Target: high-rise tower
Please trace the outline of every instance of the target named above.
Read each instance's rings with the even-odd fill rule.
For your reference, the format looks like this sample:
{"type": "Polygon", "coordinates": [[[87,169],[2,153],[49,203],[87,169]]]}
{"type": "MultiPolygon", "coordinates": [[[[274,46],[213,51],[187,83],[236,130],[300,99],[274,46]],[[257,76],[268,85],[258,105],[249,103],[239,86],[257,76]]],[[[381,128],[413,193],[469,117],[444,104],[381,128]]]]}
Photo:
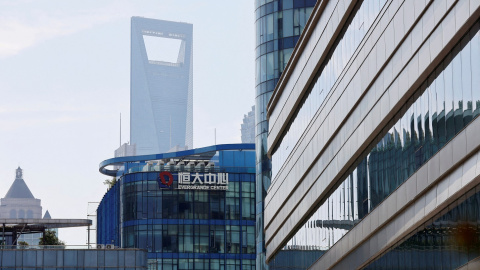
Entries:
{"type": "Polygon", "coordinates": [[[263,213],[264,199],[271,180],[271,163],[267,155],[267,145],[268,123],[266,116],[267,114],[267,104],[282,72],[288,61],[295,45],[299,38],[317,0],[255,0],[256,38],[256,90],[255,123],[256,127],[255,142],[257,151],[256,192],[257,216],[256,223],[257,229],[256,233],[257,239],[257,269],[266,269],[265,261],[263,223],[263,213]]]}
{"type": "Polygon", "coordinates": [[[131,24],[131,50],[130,135],[131,145],[136,144],[136,154],[140,155],[167,152],[172,148],[192,148],[193,142],[193,76],[192,72],[193,62],[193,49],[192,42],[193,28],[192,24],[173,22],[137,17],[132,17],[131,24]]]}
{"type": "Polygon", "coordinates": [[[248,113],[244,115],[243,123],[241,125],[241,139],[242,143],[254,143],[255,141],[255,106],[252,106],[252,110],[248,112],[248,113]]]}

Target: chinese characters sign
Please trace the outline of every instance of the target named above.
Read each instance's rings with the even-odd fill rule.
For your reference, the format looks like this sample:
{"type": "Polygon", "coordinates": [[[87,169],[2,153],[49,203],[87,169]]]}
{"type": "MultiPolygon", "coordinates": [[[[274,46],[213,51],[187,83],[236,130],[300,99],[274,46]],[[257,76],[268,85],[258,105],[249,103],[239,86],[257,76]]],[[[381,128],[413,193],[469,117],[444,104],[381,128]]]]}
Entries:
{"type": "MultiPolygon", "coordinates": [[[[198,173],[182,172],[178,172],[178,189],[203,190],[228,190],[228,173],[205,173],[201,174],[197,172],[198,173]]],[[[159,184],[161,188],[172,188],[173,180],[174,179],[173,175],[169,172],[164,171],[159,174],[159,184]]]]}

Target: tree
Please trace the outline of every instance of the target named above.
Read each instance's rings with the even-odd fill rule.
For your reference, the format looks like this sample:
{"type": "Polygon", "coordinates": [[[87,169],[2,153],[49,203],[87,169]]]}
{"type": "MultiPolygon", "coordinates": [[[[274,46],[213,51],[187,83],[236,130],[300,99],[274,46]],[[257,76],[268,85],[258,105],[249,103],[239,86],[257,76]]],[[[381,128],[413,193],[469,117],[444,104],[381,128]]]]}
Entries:
{"type": "Polygon", "coordinates": [[[17,248],[22,249],[27,249],[28,247],[26,246],[30,245],[26,242],[24,241],[21,241],[17,242],[17,244],[19,247],[17,248]]]}
{"type": "Polygon", "coordinates": [[[53,230],[46,230],[44,233],[43,237],[40,238],[39,246],[40,245],[65,245],[65,242],[62,241],[58,239],[58,238],[55,231],[53,230]]]}
{"type": "Polygon", "coordinates": [[[107,184],[109,189],[113,187],[116,183],[117,181],[115,177],[111,178],[113,179],[107,179],[103,182],[106,186],[107,184]]]}

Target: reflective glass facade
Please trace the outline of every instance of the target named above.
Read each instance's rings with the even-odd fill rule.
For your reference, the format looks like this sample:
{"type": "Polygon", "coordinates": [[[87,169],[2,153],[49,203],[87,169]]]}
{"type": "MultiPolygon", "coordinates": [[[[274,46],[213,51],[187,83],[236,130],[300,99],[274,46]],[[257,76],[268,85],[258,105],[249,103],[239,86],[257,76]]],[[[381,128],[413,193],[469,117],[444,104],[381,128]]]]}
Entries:
{"type": "Polygon", "coordinates": [[[277,256],[270,262],[269,262],[268,266],[270,270],[279,270],[283,269],[294,270],[301,270],[306,269],[322,255],[325,251],[317,250],[309,250],[294,249],[290,250],[281,250],[277,256]]]}
{"type": "MultiPolygon", "coordinates": [[[[387,134],[383,133],[376,139],[377,143],[366,151],[361,159],[357,160],[347,176],[296,234],[291,238],[285,248],[302,247],[310,249],[327,250],[405,181],[473,120],[480,114],[480,22],[477,22],[448,54],[408,100],[385,129],[387,134]]],[[[407,247],[400,245],[398,249],[406,248],[412,250],[419,238],[425,237],[425,232],[419,236],[415,236],[404,243],[407,247]]],[[[461,223],[466,219],[456,212],[446,215],[446,220],[451,219],[461,223]]],[[[468,209],[466,205],[461,211],[471,211],[475,222],[468,225],[477,228],[476,208],[468,209]]],[[[458,243],[454,244],[450,242],[443,247],[457,255],[458,243]]],[[[443,217],[433,222],[433,230],[437,230],[435,226],[442,226],[443,217]]],[[[439,236],[436,241],[440,239],[456,239],[454,234],[439,236]]],[[[465,228],[466,232],[471,233],[471,229],[465,228]]],[[[430,255],[438,257],[443,253],[430,255]]],[[[445,265],[458,265],[450,262],[445,265]]],[[[377,265],[371,267],[377,270],[377,265]]]]}
{"type": "Polygon", "coordinates": [[[98,228],[97,239],[98,243],[107,244],[114,243],[122,247],[134,247],[148,250],[149,269],[255,269],[255,153],[253,144],[239,144],[237,145],[216,146],[186,151],[158,155],[129,157],[112,159],[108,163],[112,165],[127,160],[117,174],[119,182],[106,193],[97,211],[98,228]],[[199,190],[179,189],[179,176],[184,173],[198,174],[205,178],[207,174],[228,174],[228,190],[199,190]],[[162,186],[159,172],[168,172],[173,176],[171,187],[162,186]]]}
{"type": "MultiPolygon", "coordinates": [[[[281,167],[283,165],[301,136],[331,91],[336,86],[336,82],[343,73],[344,69],[347,65],[371,26],[385,4],[387,0],[376,0],[372,1],[361,1],[356,7],[348,21],[325,62],[318,72],[314,81],[302,100],[295,114],[290,121],[288,126],[272,155],[272,179],[274,179],[281,167]]],[[[271,117],[276,118],[279,110],[275,110],[271,117]]]]}
{"type": "Polygon", "coordinates": [[[395,247],[385,253],[364,269],[455,269],[480,256],[480,186],[477,186],[444,210],[444,214],[441,214],[427,222],[412,235],[405,238],[395,247]]]}
{"type": "Polygon", "coordinates": [[[266,117],[267,113],[267,104],[282,72],[286,65],[314,7],[316,0],[255,0],[256,52],[256,85],[255,126],[256,162],[257,221],[257,264],[261,270],[265,268],[263,220],[263,210],[264,206],[263,199],[270,184],[271,176],[271,162],[267,155],[267,144],[268,122],[266,117]]]}
{"type": "Polygon", "coordinates": [[[132,17],[131,24],[131,72],[130,107],[130,132],[131,144],[136,146],[136,155],[142,155],[166,152],[177,145],[181,149],[193,147],[193,24],[174,22],[137,17],[132,17]],[[174,56],[175,61],[160,61],[152,55],[163,53],[161,47],[146,48],[150,40],[158,41],[171,42],[179,41],[178,56],[174,56]]]}

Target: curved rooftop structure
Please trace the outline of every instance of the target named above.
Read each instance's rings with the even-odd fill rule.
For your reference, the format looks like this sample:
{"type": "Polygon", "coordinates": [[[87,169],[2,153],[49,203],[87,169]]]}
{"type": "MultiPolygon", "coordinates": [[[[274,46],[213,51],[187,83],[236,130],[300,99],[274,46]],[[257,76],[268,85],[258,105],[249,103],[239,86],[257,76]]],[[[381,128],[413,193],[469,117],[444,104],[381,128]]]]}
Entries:
{"type": "Polygon", "coordinates": [[[39,228],[49,229],[58,228],[81,227],[88,226],[92,225],[92,220],[88,219],[46,219],[26,218],[28,219],[20,218],[15,219],[9,218],[0,218],[0,224],[4,224],[7,226],[25,226],[28,230],[29,226],[35,226],[39,228]]]}
{"type": "MultiPolygon", "coordinates": [[[[153,165],[153,163],[160,164],[166,164],[170,162],[170,164],[175,165],[179,164],[186,165],[190,163],[197,165],[200,163],[208,163],[206,165],[210,164],[216,167],[222,166],[226,166],[229,164],[224,163],[219,160],[214,158],[219,151],[232,151],[255,150],[255,144],[222,144],[220,145],[215,145],[206,147],[175,152],[148,155],[134,156],[120,157],[108,159],[99,164],[99,170],[103,175],[113,176],[137,169],[143,169],[138,166],[144,166],[148,163],[153,165]],[[124,166],[118,170],[106,169],[107,166],[119,165],[120,166],[127,164],[128,162],[129,166],[124,166]],[[134,164],[138,164],[139,165],[135,168],[134,164]]],[[[244,167],[255,167],[255,164],[250,164],[244,167]]]]}

